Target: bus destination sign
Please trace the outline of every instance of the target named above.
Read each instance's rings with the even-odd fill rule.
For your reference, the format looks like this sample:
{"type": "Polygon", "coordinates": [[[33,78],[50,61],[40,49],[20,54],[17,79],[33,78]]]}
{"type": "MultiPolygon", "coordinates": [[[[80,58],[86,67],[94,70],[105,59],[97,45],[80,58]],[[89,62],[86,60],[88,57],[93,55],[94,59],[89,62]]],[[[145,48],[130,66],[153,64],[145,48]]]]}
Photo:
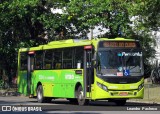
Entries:
{"type": "Polygon", "coordinates": [[[121,48],[121,47],[124,48],[132,48],[137,47],[137,42],[133,42],[129,41],[131,42],[119,41],[102,41],[101,43],[100,41],[99,47],[102,47],[100,48],[105,47],[109,47],[118,48],[116,47],[121,48]]]}

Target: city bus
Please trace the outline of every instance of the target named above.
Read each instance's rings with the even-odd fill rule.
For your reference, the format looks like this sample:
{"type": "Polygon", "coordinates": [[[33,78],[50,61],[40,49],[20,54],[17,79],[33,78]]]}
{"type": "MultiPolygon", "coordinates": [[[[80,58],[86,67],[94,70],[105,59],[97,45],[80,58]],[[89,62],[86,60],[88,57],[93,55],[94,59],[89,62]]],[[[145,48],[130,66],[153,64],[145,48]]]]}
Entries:
{"type": "Polygon", "coordinates": [[[115,102],[116,105],[124,105],[128,99],[139,99],[143,98],[144,90],[144,78],[143,57],[140,42],[134,39],[116,38],[113,39],[103,38],[89,40],[87,39],[71,39],[56,41],[49,42],[48,44],[42,45],[36,47],[24,48],[19,49],[18,56],[18,91],[26,96],[35,97],[39,103],[49,102],[53,99],[63,98],[68,100],[72,103],[75,103],[79,105],[87,105],[90,101],[105,100],[109,102],[115,102]]]}

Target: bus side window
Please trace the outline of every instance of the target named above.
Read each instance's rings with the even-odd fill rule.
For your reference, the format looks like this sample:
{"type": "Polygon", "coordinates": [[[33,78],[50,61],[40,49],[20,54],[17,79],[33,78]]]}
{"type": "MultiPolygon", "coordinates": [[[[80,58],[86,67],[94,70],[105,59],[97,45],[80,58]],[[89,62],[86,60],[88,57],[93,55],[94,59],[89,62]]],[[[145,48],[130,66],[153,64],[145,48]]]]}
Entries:
{"type": "Polygon", "coordinates": [[[52,58],[53,54],[53,51],[51,50],[47,50],[45,51],[44,62],[44,69],[51,69],[52,68],[52,64],[53,56],[52,58]]]}
{"type": "Polygon", "coordinates": [[[55,68],[56,69],[61,69],[61,63],[56,63],[55,68]]]}
{"type": "Polygon", "coordinates": [[[64,48],[63,51],[63,69],[71,69],[72,68],[73,60],[73,48],[64,48]]]}
{"type": "Polygon", "coordinates": [[[55,69],[61,69],[62,67],[62,50],[55,50],[53,56],[53,65],[55,69]]]}
{"type": "Polygon", "coordinates": [[[75,50],[75,55],[74,60],[75,58],[75,64],[74,66],[77,70],[77,68],[81,68],[79,69],[83,68],[83,64],[84,54],[84,48],[82,47],[76,47],[75,50]]]}
{"type": "Polygon", "coordinates": [[[38,51],[36,52],[35,63],[35,69],[42,69],[43,67],[43,51],[38,51]]]}
{"type": "Polygon", "coordinates": [[[22,52],[21,54],[20,52],[20,70],[27,70],[27,53],[26,52],[22,52]]]}

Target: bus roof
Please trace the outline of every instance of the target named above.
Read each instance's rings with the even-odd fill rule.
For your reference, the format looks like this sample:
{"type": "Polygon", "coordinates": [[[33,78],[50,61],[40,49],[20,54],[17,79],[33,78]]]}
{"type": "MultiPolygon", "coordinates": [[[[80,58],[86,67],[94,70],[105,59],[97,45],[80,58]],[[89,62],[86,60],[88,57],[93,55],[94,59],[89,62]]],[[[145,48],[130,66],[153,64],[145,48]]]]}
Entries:
{"type": "Polygon", "coordinates": [[[96,38],[98,39],[87,40],[89,39],[69,39],[65,40],[53,41],[49,42],[49,43],[44,45],[40,45],[36,47],[24,48],[19,49],[20,52],[33,51],[47,49],[53,49],[57,48],[72,47],[81,46],[90,45],[92,44],[96,47],[94,48],[98,47],[95,45],[100,41],[136,41],[133,39],[117,38],[112,39],[104,38],[98,38],[100,39],[96,38]]]}

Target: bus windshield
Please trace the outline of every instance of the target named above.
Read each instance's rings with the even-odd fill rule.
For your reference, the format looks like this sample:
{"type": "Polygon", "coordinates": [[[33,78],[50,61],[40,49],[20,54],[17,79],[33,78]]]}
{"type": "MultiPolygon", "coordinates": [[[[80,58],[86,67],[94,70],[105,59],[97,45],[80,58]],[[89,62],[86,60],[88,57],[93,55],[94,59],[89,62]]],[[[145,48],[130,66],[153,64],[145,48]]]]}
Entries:
{"type": "Polygon", "coordinates": [[[112,50],[99,50],[97,54],[97,61],[98,65],[97,68],[97,72],[103,76],[142,76],[144,71],[143,70],[142,52],[138,50],[128,49],[116,49],[112,50]]]}

